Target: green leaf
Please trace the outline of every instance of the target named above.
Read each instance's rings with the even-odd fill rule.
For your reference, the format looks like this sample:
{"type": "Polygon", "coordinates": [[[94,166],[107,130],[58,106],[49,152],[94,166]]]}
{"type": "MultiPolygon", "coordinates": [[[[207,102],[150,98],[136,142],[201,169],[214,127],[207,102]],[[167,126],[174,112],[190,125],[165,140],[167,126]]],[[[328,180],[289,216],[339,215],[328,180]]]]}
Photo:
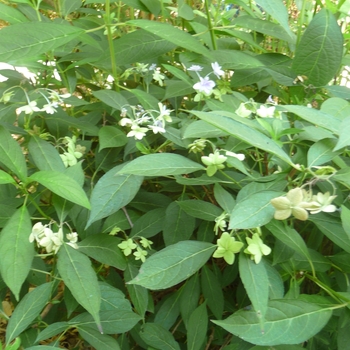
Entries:
{"type": "MultiPolygon", "coordinates": [[[[143,318],[146,312],[148,304],[149,296],[147,289],[139,285],[131,284],[126,283],[126,285],[131,301],[135,309],[143,318]]],[[[124,277],[126,282],[130,281],[137,276],[138,272],[137,268],[133,264],[128,263],[127,267],[124,273],[124,277]]]]}
{"type": "Polygon", "coordinates": [[[174,324],[178,318],[180,311],[180,300],[182,291],[177,291],[172,294],[166,299],[162,303],[157,312],[154,319],[154,323],[162,325],[165,329],[169,330],[174,324]]]}
{"type": "Polygon", "coordinates": [[[333,152],[334,152],[343,148],[350,145],[350,132],[349,134],[350,126],[350,117],[348,117],[342,121],[340,125],[339,134],[339,139],[336,145],[333,150],[333,152]]]}
{"type": "Polygon", "coordinates": [[[264,225],[271,221],[273,217],[275,210],[270,202],[272,199],[277,197],[282,193],[273,191],[263,191],[251,195],[238,202],[231,212],[229,227],[231,229],[245,229],[259,227],[264,225]]]}
{"type": "Polygon", "coordinates": [[[196,53],[201,54],[209,58],[211,57],[211,53],[201,44],[199,40],[192,36],[188,33],[177,28],[169,24],[147,20],[140,19],[136,20],[126,21],[127,24],[136,26],[142,29],[158,36],[178,46],[189,50],[196,53]]]}
{"type": "Polygon", "coordinates": [[[1,19],[9,23],[10,24],[14,24],[28,21],[27,17],[26,17],[19,11],[16,8],[0,3],[0,7],[1,19]]]}
{"type": "Polygon", "coordinates": [[[25,206],[23,206],[13,214],[0,234],[0,270],[2,278],[7,285],[18,300],[21,287],[27,276],[30,270],[35,251],[34,252],[33,243],[29,243],[29,236],[32,230],[32,226],[29,214],[25,206]]]}
{"type": "Polygon", "coordinates": [[[295,39],[295,35],[291,30],[289,24],[289,18],[288,9],[282,0],[258,0],[257,3],[282,26],[284,30],[293,40],[292,43],[295,39]]]}
{"type": "Polygon", "coordinates": [[[215,61],[219,62],[220,65],[225,69],[251,69],[264,66],[265,65],[254,56],[241,51],[235,50],[215,50],[212,54],[215,61]]]}
{"type": "Polygon", "coordinates": [[[127,283],[140,285],[152,290],[165,289],[175,285],[188,278],[204,265],[216,248],[213,244],[205,242],[189,241],[183,241],[167,247],[155,253],[146,260],[141,267],[138,275],[131,281],[127,283]]]}
{"type": "MultiPolygon", "coordinates": [[[[127,332],[133,328],[141,319],[141,317],[135,313],[130,310],[121,309],[116,312],[116,310],[107,310],[99,312],[101,327],[104,334],[119,334],[127,332]]],[[[75,326],[79,328],[98,330],[101,332],[101,330],[96,328],[96,325],[94,319],[90,314],[86,313],[82,313],[69,321],[70,324],[75,326]]]]}
{"type": "Polygon", "coordinates": [[[335,17],[328,9],[324,8],[316,14],[305,31],[296,50],[292,66],[297,75],[304,75],[308,78],[307,83],[317,87],[323,86],[328,84],[330,80],[334,78],[340,68],[343,55],[343,35],[335,17]]]}
{"type": "Polygon", "coordinates": [[[115,109],[121,111],[123,107],[124,108],[125,108],[129,105],[128,101],[124,96],[117,92],[112,90],[99,90],[93,92],[93,95],[109,106],[113,107],[115,109]]]}
{"type": "Polygon", "coordinates": [[[216,218],[222,214],[222,209],[212,203],[200,200],[186,200],[184,201],[178,201],[177,203],[187,214],[196,218],[197,218],[208,221],[215,221],[216,218]]]}
{"type": "Polygon", "coordinates": [[[46,171],[46,170],[50,171],[64,172],[66,169],[62,160],[56,148],[49,143],[37,136],[32,136],[28,144],[28,149],[31,157],[32,157],[35,164],[39,170],[46,171]]]}
{"type": "Polygon", "coordinates": [[[21,60],[24,56],[27,59],[50,51],[69,42],[84,32],[83,30],[77,27],[63,24],[38,22],[25,22],[2,28],[0,35],[0,61],[9,63],[13,63],[17,60],[21,60]],[[16,37],[16,41],[12,39],[16,37]]]}
{"type": "Polygon", "coordinates": [[[311,168],[315,166],[322,165],[328,162],[338,155],[341,151],[335,152],[331,150],[335,147],[336,141],[335,139],[323,139],[315,143],[309,148],[307,156],[307,160],[308,168],[311,168]]]}
{"type": "Polygon", "coordinates": [[[0,184],[6,184],[11,183],[16,184],[16,182],[13,177],[6,172],[2,170],[0,170],[0,184]]]}
{"type": "Polygon", "coordinates": [[[272,220],[271,222],[266,225],[266,227],[275,237],[294,250],[307,258],[310,263],[311,259],[306,243],[302,238],[297,231],[287,226],[282,222],[276,220],[272,220]]]}
{"type": "Polygon", "coordinates": [[[133,174],[141,176],[160,176],[177,175],[191,173],[200,170],[204,170],[203,166],[183,156],[177,154],[169,153],[159,153],[155,154],[144,155],[139,157],[133,160],[124,166],[123,169],[118,172],[120,174],[133,174]]]}
{"type": "Polygon", "coordinates": [[[163,229],[162,227],[164,243],[168,246],[174,244],[181,241],[190,239],[195,227],[195,218],[187,213],[184,209],[180,207],[178,202],[173,202],[166,208],[165,218],[163,222],[163,229]]]}
{"type": "Polygon", "coordinates": [[[202,292],[207,303],[209,308],[217,319],[222,319],[222,315],[224,310],[224,303],[225,299],[223,293],[222,288],[217,278],[213,272],[208,267],[204,265],[201,271],[201,282],[202,292]]]}
{"type": "Polygon", "coordinates": [[[222,327],[229,332],[252,344],[273,346],[283,344],[298,344],[306,341],[316,334],[326,325],[332,314],[332,308],[322,308],[317,305],[298,300],[274,300],[269,302],[268,308],[266,314],[264,328],[264,332],[262,332],[255,311],[240,310],[232,315],[224,321],[212,321],[216,324],[222,327]]]}
{"type": "Polygon", "coordinates": [[[90,203],[84,191],[76,181],[70,177],[62,173],[55,171],[51,171],[47,170],[45,171],[40,171],[35,173],[28,178],[29,181],[35,181],[39,183],[47,188],[54,193],[61,197],[86,208],[90,210],[90,203]]]}
{"type": "Polygon", "coordinates": [[[313,222],[323,234],[340,247],[347,252],[350,253],[350,244],[349,233],[345,232],[341,224],[338,219],[326,214],[322,213],[317,213],[319,214],[309,216],[309,221],[313,222]]]}
{"type": "Polygon", "coordinates": [[[82,1],[80,0],[59,0],[60,5],[59,5],[58,9],[59,8],[61,12],[61,16],[64,17],[77,10],[82,6],[82,1]]]}
{"type": "Polygon", "coordinates": [[[51,293],[52,283],[45,283],[36,288],[32,291],[27,293],[16,307],[11,317],[7,326],[6,335],[6,343],[7,345],[14,339],[24,331],[39,314],[49,300],[51,293]]]}
{"type": "Polygon", "coordinates": [[[208,317],[207,313],[206,302],[204,302],[197,308],[194,311],[189,318],[187,334],[187,350],[201,350],[206,337],[207,330],[208,326],[208,317]]]}
{"type": "Polygon", "coordinates": [[[136,237],[142,237],[149,238],[154,236],[159,233],[162,229],[164,220],[165,212],[164,208],[157,208],[146,213],[142,216],[136,221],[135,221],[130,233],[129,238],[136,237]]]}
{"type": "Polygon", "coordinates": [[[146,323],[143,327],[140,335],[143,341],[148,345],[156,349],[161,350],[180,350],[180,346],[175,340],[173,335],[168,330],[164,329],[161,325],[154,323],[146,323]]]}
{"type": "Polygon", "coordinates": [[[39,333],[35,341],[35,343],[37,343],[43,340],[48,339],[60,333],[67,331],[70,327],[70,326],[68,322],[56,322],[54,323],[49,325],[39,333]]]}
{"type": "Polygon", "coordinates": [[[264,323],[268,305],[268,297],[269,289],[268,276],[265,267],[264,263],[260,262],[261,263],[257,264],[253,261],[242,251],[239,255],[239,272],[242,282],[256,313],[257,317],[261,321],[262,331],[264,328],[264,323]]]}
{"type": "Polygon", "coordinates": [[[79,251],[91,257],[101,263],[112,266],[120,270],[125,270],[126,266],[126,262],[124,254],[121,251],[118,246],[119,240],[114,237],[110,236],[106,234],[101,234],[97,233],[99,234],[90,235],[82,241],[78,243],[79,251]]]}
{"type": "Polygon", "coordinates": [[[228,213],[230,213],[236,204],[233,195],[224,189],[220,184],[216,183],[214,186],[214,196],[219,205],[228,213]]]}
{"type": "Polygon", "coordinates": [[[118,312],[121,310],[132,311],[132,307],[129,300],[125,298],[124,293],[118,289],[105,282],[99,282],[101,293],[101,304],[100,311],[113,311],[118,312]]]}
{"type": "MultiPolygon", "coordinates": [[[[115,53],[114,58],[118,66],[119,65],[128,65],[137,62],[148,62],[154,60],[166,53],[174,49],[176,46],[172,43],[157,35],[150,33],[145,30],[140,29],[122,36],[120,39],[114,40],[114,51],[115,53]]],[[[111,58],[110,57],[109,50],[105,50],[107,51],[101,62],[98,63],[104,67],[110,65],[111,58]]]]}
{"type": "MultiPolygon", "coordinates": [[[[20,146],[6,129],[6,128],[0,125],[0,162],[4,165],[15,174],[23,181],[27,178],[27,167],[25,158],[22,150],[20,146]]],[[[8,27],[2,28],[7,29],[8,27]]],[[[1,40],[1,33],[0,38],[1,40]]],[[[1,48],[1,42],[0,45],[1,48]]]]}
{"type": "Polygon", "coordinates": [[[349,209],[343,205],[341,207],[341,219],[342,225],[345,231],[349,238],[350,240],[350,209],[349,209]]]}
{"type": "Polygon", "coordinates": [[[313,108],[309,108],[305,106],[291,105],[284,105],[283,108],[297,115],[301,118],[311,123],[329,130],[338,135],[339,133],[341,121],[330,114],[325,113],[319,110],[313,108]]]}
{"type": "Polygon", "coordinates": [[[87,228],[94,222],[100,219],[108,216],[116,212],[130,202],[138,192],[143,180],[142,176],[132,175],[121,175],[117,172],[125,165],[118,165],[101,177],[94,188],[92,192],[90,200],[92,205],[89,219],[86,226],[87,228]]]}
{"type": "Polygon", "coordinates": [[[100,330],[101,332],[100,318],[99,313],[101,301],[101,295],[96,274],[91,265],[91,262],[89,258],[75,249],[66,244],[63,244],[58,253],[58,259],[57,268],[65,284],[69,289],[76,300],[91,314],[100,330]]]}
{"type": "Polygon", "coordinates": [[[275,155],[289,164],[292,164],[292,162],[288,155],[281,149],[279,145],[269,138],[263,134],[243,124],[244,120],[242,120],[242,123],[236,121],[230,118],[216,114],[219,112],[209,112],[211,113],[196,111],[192,110],[191,112],[199,118],[215,126],[220,129],[225,131],[231,135],[255,147],[259,148],[275,155]]]}
{"type": "MultiPolygon", "coordinates": [[[[290,43],[294,44],[296,40],[295,34],[290,30],[289,26],[287,27],[287,31],[280,25],[276,23],[271,22],[264,19],[254,18],[248,15],[243,16],[239,16],[235,21],[235,25],[254,31],[283,40],[290,43]]],[[[284,12],[288,15],[286,11],[286,7],[282,3],[282,7],[285,11],[284,12]]],[[[287,21],[288,24],[288,18],[287,21]]]]}
{"type": "Polygon", "coordinates": [[[218,128],[213,126],[205,121],[200,120],[198,121],[194,121],[188,125],[185,129],[183,134],[183,138],[210,138],[226,136],[228,135],[228,133],[223,131],[222,130],[218,128]]]}
{"type": "MultiPolygon", "coordinates": [[[[271,299],[282,299],[284,295],[284,282],[280,274],[271,264],[267,259],[262,259],[262,264],[263,262],[268,277],[269,297],[271,299]]],[[[276,245],[274,248],[276,249],[276,245]]]]}
{"type": "Polygon", "coordinates": [[[80,326],[82,327],[78,327],[79,334],[81,335],[83,339],[87,341],[94,349],[99,350],[120,350],[120,348],[119,344],[116,339],[115,339],[111,336],[105,334],[101,334],[98,330],[92,329],[88,327],[80,326]]]}
{"type": "Polygon", "coordinates": [[[121,147],[127,144],[128,143],[128,139],[123,131],[122,131],[118,128],[114,126],[104,126],[102,127],[101,127],[98,134],[99,140],[99,151],[100,151],[105,148],[121,147]]]}

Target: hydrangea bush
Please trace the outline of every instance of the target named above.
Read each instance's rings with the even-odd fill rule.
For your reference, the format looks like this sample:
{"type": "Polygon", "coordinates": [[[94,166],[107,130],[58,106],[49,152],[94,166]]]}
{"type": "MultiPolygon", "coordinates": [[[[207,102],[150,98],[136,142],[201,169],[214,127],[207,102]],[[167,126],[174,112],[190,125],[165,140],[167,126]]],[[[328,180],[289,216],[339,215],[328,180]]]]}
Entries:
{"type": "Polygon", "coordinates": [[[346,349],[349,343],[350,265],[350,118],[349,89],[342,83],[349,59],[348,2],[260,0],[218,1],[68,0],[12,0],[0,4],[0,61],[11,65],[0,71],[3,78],[0,87],[0,240],[1,348],[6,350],[29,349],[142,349],[151,350],[346,349]],[[32,74],[25,77],[16,67],[26,67],[32,74]]]}

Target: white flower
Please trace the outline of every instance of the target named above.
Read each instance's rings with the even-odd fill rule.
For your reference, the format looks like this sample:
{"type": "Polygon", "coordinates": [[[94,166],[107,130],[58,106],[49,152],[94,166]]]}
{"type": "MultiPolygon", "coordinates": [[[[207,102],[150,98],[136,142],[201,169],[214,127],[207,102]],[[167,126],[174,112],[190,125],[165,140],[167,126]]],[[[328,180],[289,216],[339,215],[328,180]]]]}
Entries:
{"type": "Polygon", "coordinates": [[[134,124],[134,121],[128,118],[125,117],[123,118],[119,121],[119,125],[124,126],[130,126],[134,124]]]}
{"type": "Polygon", "coordinates": [[[310,203],[310,207],[307,207],[307,210],[309,210],[310,214],[316,214],[322,211],[322,212],[326,212],[330,213],[331,212],[335,212],[337,209],[335,205],[331,204],[331,203],[336,197],[335,195],[331,196],[329,192],[323,193],[320,192],[316,195],[312,196],[312,200],[310,203]]]}
{"type": "Polygon", "coordinates": [[[158,66],[154,63],[150,65],[149,70],[155,70],[157,67],[158,66]]]}
{"type": "Polygon", "coordinates": [[[25,114],[32,114],[34,112],[40,111],[40,108],[36,107],[37,106],[37,102],[35,101],[30,101],[27,105],[20,107],[17,109],[18,113],[25,112],[25,114]]]}
{"type": "Polygon", "coordinates": [[[168,110],[165,105],[164,105],[160,102],[159,101],[158,106],[160,111],[160,115],[156,118],[167,122],[172,122],[172,118],[170,117],[170,113],[174,110],[168,110]]]}
{"type": "Polygon", "coordinates": [[[137,251],[132,254],[135,256],[135,260],[142,260],[140,261],[144,262],[146,261],[146,257],[148,254],[148,252],[147,251],[140,248],[140,247],[136,247],[137,251]]]}
{"type": "Polygon", "coordinates": [[[199,92],[205,93],[206,95],[210,95],[212,92],[212,90],[215,86],[216,85],[214,81],[210,80],[209,77],[204,77],[206,78],[199,77],[200,79],[200,81],[193,85],[193,88],[199,92]]]}
{"type": "Polygon", "coordinates": [[[217,63],[219,62],[213,62],[215,63],[211,63],[212,69],[213,69],[213,73],[218,77],[216,78],[219,78],[225,74],[225,73],[221,68],[221,66],[217,63]]]}
{"type": "Polygon", "coordinates": [[[261,105],[259,109],[256,112],[259,117],[264,118],[273,118],[274,116],[275,111],[275,107],[274,106],[268,107],[264,106],[266,105],[261,105]]]}
{"type": "Polygon", "coordinates": [[[252,112],[252,111],[247,108],[246,109],[245,103],[241,103],[239,107],[235,112],[237,115],[243,118],[246,118],[250,116],[252,112]]]}
{"type": "Polygon", "coordinates": [[[40,221],[33,226],[32,231],[29,237],[29,240],[31,243],[34,242],[34,239],[37,243],[43,236],[44,238],[44,230],[47,229],[46,225],[43,225],[40,221]]]}
{"type": "Polygon", "coordinates": [[[148,128],[153,131],[154,134],[160,133],[164,133],[167,131],[164,128],[163,123],[160,121],[156,121],[154,125],[148,125],[148,128]]]}
{"type": "Polygon", "coordinates": [[[46,112],[48,114],[54,114],[56,111],[56,109],[58,106],[57,102],[55,102],[51,103],[45,104],[41,110],[46,112]]]}
{"type": "Polygon", "coordinates": [[[78,240],[78,236],[77,232],[73,232],[66,234],[66,238],[72,243],[76,243],[78,240]]]}
{"type": "Polygon", "coordinates": [[[243,154],[237,154],[233,152],[229,151],[226,151],[226,156],[234,157],[241,161],[243,161],[245,159],[245,155],[243,154]]]}
{"type": "Polygon", "coordinates": [[[149,130],[147,128],[136,126],[138,125],[134,125],[130,128],[132,129],[127,135],[127,137],[134,137],[136,139],[140,140],[147,134],[145,133],[149,130]]]}
{"type": "Polygon", "coordinates": [[[199,72],[203,70],[203,67],[199,65],[192,65],[192,66],[187,69],[187,70],[197,72],[199,72]]]}

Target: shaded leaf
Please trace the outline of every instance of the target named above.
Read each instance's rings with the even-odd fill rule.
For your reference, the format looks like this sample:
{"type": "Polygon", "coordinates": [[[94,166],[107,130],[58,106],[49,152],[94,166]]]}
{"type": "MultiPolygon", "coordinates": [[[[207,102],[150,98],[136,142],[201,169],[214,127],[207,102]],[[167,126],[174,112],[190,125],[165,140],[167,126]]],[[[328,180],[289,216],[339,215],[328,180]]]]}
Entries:
{"type": "Polygon", "coordinates": [[[160,350],[180,350],[180,346],[175,340],[174,336],[168,330],[164,329],[161,325],[153,323],[146,323],[143,327],[140,335],[143,341],[154,348],[160,350]]]}

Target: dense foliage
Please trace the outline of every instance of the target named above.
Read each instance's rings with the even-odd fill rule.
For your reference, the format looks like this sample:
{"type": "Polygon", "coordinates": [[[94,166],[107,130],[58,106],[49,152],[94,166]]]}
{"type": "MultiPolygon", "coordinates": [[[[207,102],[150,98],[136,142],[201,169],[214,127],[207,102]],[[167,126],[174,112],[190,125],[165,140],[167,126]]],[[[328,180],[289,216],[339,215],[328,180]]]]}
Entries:
{"type": "Polygon", "coordinates": [[[346,84],[349,42],[348,16],[350,5],[345,1],[242,0],[238,1],[182,0],[129,0],[113,2],[109,0],[9,0],[0,2],[0,61],[11,65],[1,70],[0,97],[0,275],[2,347],[7,350],[28,349],[146,349],[151,350],[346,349],[350,340],[350,196],[350,94],[346,84]],[[24,75],[11,67],[27,67],[24,75]]]}

